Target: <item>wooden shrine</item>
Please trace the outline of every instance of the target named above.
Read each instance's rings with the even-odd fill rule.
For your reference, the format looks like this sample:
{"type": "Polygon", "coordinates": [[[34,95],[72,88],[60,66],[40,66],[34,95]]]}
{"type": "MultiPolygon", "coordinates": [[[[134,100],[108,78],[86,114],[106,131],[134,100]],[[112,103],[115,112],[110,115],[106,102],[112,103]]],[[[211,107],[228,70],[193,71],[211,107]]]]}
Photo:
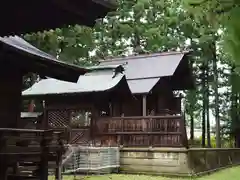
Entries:
{"type": "Polygon", "coordinates": [[[87,145],[91,144],[95,146],[108,146],[147,147],[151,146],[164,147],[187,147],[187,141],[183,110],[181,107],[181,97],[174,96],[174,91],[189,89],[194,87],[188,60],[188,53],[182,52],[174,52],[170,53],[162,53],[128,57],[102,61],[92,72],[80,77],[77,83],[69,83],[48,79],[42,80],[23,92],[23,97],[38,100],[44,100],[44,125],[41,127],[50,129],[55,128],[69,132],[67,138],[69,143],[87,145]],[[117,73],[121,67],[125,70],[120,73],[126,82],[124,86],[117,83],[111,91],[104,89],[99,90],[99,83],[108,87],[115,82],[114,78],[118,77],[117,73]],[[83,91],[84,87],[91,88],[83,91]],[[106,78],[109,74],[111,78],[106,78]],[[87,84],[86,79],[89,79],[87,84]]]}

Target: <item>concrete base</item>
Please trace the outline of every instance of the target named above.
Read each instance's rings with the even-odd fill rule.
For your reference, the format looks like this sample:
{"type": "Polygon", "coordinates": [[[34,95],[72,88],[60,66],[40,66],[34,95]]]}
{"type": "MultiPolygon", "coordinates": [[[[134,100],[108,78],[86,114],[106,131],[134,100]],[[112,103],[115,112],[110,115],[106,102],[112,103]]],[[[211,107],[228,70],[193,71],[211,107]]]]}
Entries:
{"type": "Polygon", "coordinates": [[[204,148],[188,149],[182,148],[122,148],[120,154],[120,171],[124,173],[150,174],[163,175],[190,176],[207,173],[213,171],[226,167],[239,164],[240,160],[240,149],[236,149],[234,148],[230,149],[204,148]]]}

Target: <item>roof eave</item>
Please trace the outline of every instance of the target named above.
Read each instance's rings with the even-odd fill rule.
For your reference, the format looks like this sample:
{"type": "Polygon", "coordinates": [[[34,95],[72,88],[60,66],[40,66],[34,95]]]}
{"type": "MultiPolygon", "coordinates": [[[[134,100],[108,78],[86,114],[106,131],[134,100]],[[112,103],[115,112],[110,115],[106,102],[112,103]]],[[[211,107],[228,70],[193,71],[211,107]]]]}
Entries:
{"type": "Polygon", "coordinates": [[[109,13],[111,11],[115,11],[116,10],[118,6],[117,1],[111,0],[91,0],[106,7],[109,9],[109,13]]]}
{"type": "MultiPolygon", "coordinates": [[[[97,90],[78,92],[71,92],[53,93],[52,92],[50,93],[39,94],[27,93],[28,89],[22,92],[22,97],[25,98],[34,98],[41,97],[58,96],[70,96],[81,95],[85,95],[93,93],[109,92],[114,91],[120,87],[122,87],[122,84],[125,83],[124,87],[126,91],[131,93],[131,92],[128,86],[127,81],[125,77],[126,76],[122,74],[118,81],[114,86],[110,87],[107,89],[101,90],[97,90]]],[[[31,87],[29,88],[30,90],[28,91],[31,91],[31,87]]]]}
{"type": "Polygon", "coordinates": [[[20,49],[16,47],[18,45],[10,45],[9,42],[7,43],[3,41],[0,41],[2,52],[3,53],[5,57],[9,57],[8,61],[12,61],[18,64],[20,63],[22,68],[26,71],[37,73],[44,76],[49,76],[62,80],[73,82],[77,82],[79,76],[84,74],[90,70],[84,68],[73,65],[68,64],[63,62],[54,60],[49,57],[44,57],[40,55],[38,55],[34,53],[30,53],[24,50],[20,49]],[[19,58],[17,59],[13,57],[14,52],[22,56],[24,58],[19,58]],[[24,64],[18,61],[20,60],[25,62],[25,66],[24,64]],[[49,68],[51,67],[52,69],[49,68]]]}
{"type": "Polygon", "coordinates": [[[8,2],[3,4],[2,10],[0,14],[1,16],[2,27],[0,31],[0,36],[17,35],[36,32],[53,29],[59,28],[63,27],[67,25],[76,25],[76,24],[94,27],[96,19],[105,17],[107,13],[116,9],[117,5],[116,1],[104,0],[84,0],[80,1],[74,0],[69,1],[67,0],[57,0],[49,1],[45,0],[36,2],[21,2],[21,7],[17,7],[20,6],[12,0],[8,2]],[[15,27],[10,23],[8,22],[15,22],[15,27]],[[21,12],[21,16],[18,16],[19,12],[21,12]],[[33,21],[38,18],[38,21],[33,21]]]}

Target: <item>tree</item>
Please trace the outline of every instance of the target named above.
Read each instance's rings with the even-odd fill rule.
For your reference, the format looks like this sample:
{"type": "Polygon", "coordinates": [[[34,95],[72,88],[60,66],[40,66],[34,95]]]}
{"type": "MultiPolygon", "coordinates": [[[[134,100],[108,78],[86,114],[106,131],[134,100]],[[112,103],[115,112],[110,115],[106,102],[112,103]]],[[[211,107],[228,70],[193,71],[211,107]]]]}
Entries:
{"type": "Polygon", "coordinates": [[[221,25],[225,28],[221,29],[224,31],[224,45],[226,52],[228,52],[233,58],[236,62],[238,65],[239,63],[240,55],[239,51],[240,45],[240,26],[238,22],[239,22],[240,9],[240,1],[238,0],[184,0],[185,4],[187,4],[188,8],[187,9],[191,11],[194,11],[196,16],[200,16],[201,17],[203,16],[207,17],[209,21],[221,23],[221,25]]]}
{"type": "Polygon", "coordinates": [[[94,58],[92,58],[91,53],[95,49],[93,35],[93,30],[89,28],[76,25],[77,26],[70,26],[60,29],[53,30],[49,31],[46,31],[42,33],[38,33],[28,34],[24,36],[26,40],[40,49],[56,57],[56,58],[72,64],[82,65],[82,66],[94,64],[94,58]]]}

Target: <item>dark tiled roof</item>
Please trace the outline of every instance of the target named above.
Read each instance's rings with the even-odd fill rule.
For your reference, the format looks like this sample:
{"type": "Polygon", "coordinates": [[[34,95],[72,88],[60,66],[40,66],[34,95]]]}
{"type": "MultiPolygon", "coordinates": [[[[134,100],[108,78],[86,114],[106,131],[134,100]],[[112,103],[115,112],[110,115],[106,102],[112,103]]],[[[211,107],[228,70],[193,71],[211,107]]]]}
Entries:
{"type": "Polygon", "coordinates": [[[0,15],[0,19],[1,25],[0,32],[0,36],[17,35],[34,32],[52,29],[59,28],[68,25],[74,25],[76,24],[90,26],[94,26],[96,19],[104,17],[110,11],[116,9],[116,2],[112,0],[57,0],[25,1],[21,1],[10,0],[1,2],[0,15]]]}
{"type": "Polygon", "coordinates": [[[125,64],[124,66],[125,68],[126,76],[130,89],[133,94],[137,94],[148,93],[154,87],[161,77],[173,76],[177,69],[181,67],[182,61],[187,61],[188,59],[185,55],[189,52],[169,52],[165,53],[156,53],[152,54],[140,55],[124,57],[117,58],[101,61],[100,65],[104,66],[109,65],[125,64]]]}
{"type": "Polygon", "coordinates": [[[104,70],[98,71],[94,71],[81,76],[80,75],[77,83],[73,83],[54,79],[46,79],[42,80],[35,84],[27,90],[23,91],[22,95],[25,96],[40,96],[51,95],[78,94],[96,92],[101,92],[115,90],[113,89],[118,87],[116,86],[121,83],[124,84],[126,90],[127,88],[130,95],[130,91],[127,84],[126,79],[124,74],[117,72],[114,71],[115,67],[111,69],[104,70]]]}
{"type": "Polygon", "coordinates": [[[125,88],[129,88],[133,94],[140,94],[149,93],[158,82],[163,77],[173,76],[178,70],[184,61],[186,61],[188,65],[187,59],[185,53],[178,52],[176,53],[172,53],[154,54],[142,56],[136,56],[116,59],[112,60],[103,61],[99,66],[91,67],[91,72],[79,77],[78,83],[70,83],[62,81],[58,81],[54,79],[43,80],[36,84],[31,88],[23,92],[23,95],[43,95],[56,94],[79,93],[94,92],[105,91],[114,87],[116,87],[123,77],[125,81],[125,74],[120,73],[115,77],[116,70],[121,73],[123,68],[125,69],[124,73],[126,74],[127,84],[125,88]]]}
{"type": "Polygon", "coordinates": [[[172,76],[177,68],[180,62],[185,54],[180,52],[176,52],[178,53],[160,53],[144,55],[128,56],[130,57],[112,59],[110,60],[106,60],[101,62],[100,65],[111,65],[122,64],[126,64],[125,68],[126,70],[126,76],[128,80],[144,79],[151,78],[168,76],[172,76]]]}
{"type": "Polygon", "coordinates": [[[9,58],[8,61],[12,61],[17,64],[17,63],[21,65],[22,68],[26,69],[31,72],[31,71],[40,74],[44,75],[63,80],[76,82],[79,76],[79,75],[84,74],[88,71],[87,69],[79,67],[74,65],[70,65],[61,61],[58,60],[54,57],[38,49],[27,42],[21,38],[17,36],[12,36],[8,37],[0,38],[0,43],[3,51],[5,51],[6,56],[14,54],[14,53],[18,55],[16,58],[9,58]],[[21,59],[18,57],[22,57],[21,59]]]}

